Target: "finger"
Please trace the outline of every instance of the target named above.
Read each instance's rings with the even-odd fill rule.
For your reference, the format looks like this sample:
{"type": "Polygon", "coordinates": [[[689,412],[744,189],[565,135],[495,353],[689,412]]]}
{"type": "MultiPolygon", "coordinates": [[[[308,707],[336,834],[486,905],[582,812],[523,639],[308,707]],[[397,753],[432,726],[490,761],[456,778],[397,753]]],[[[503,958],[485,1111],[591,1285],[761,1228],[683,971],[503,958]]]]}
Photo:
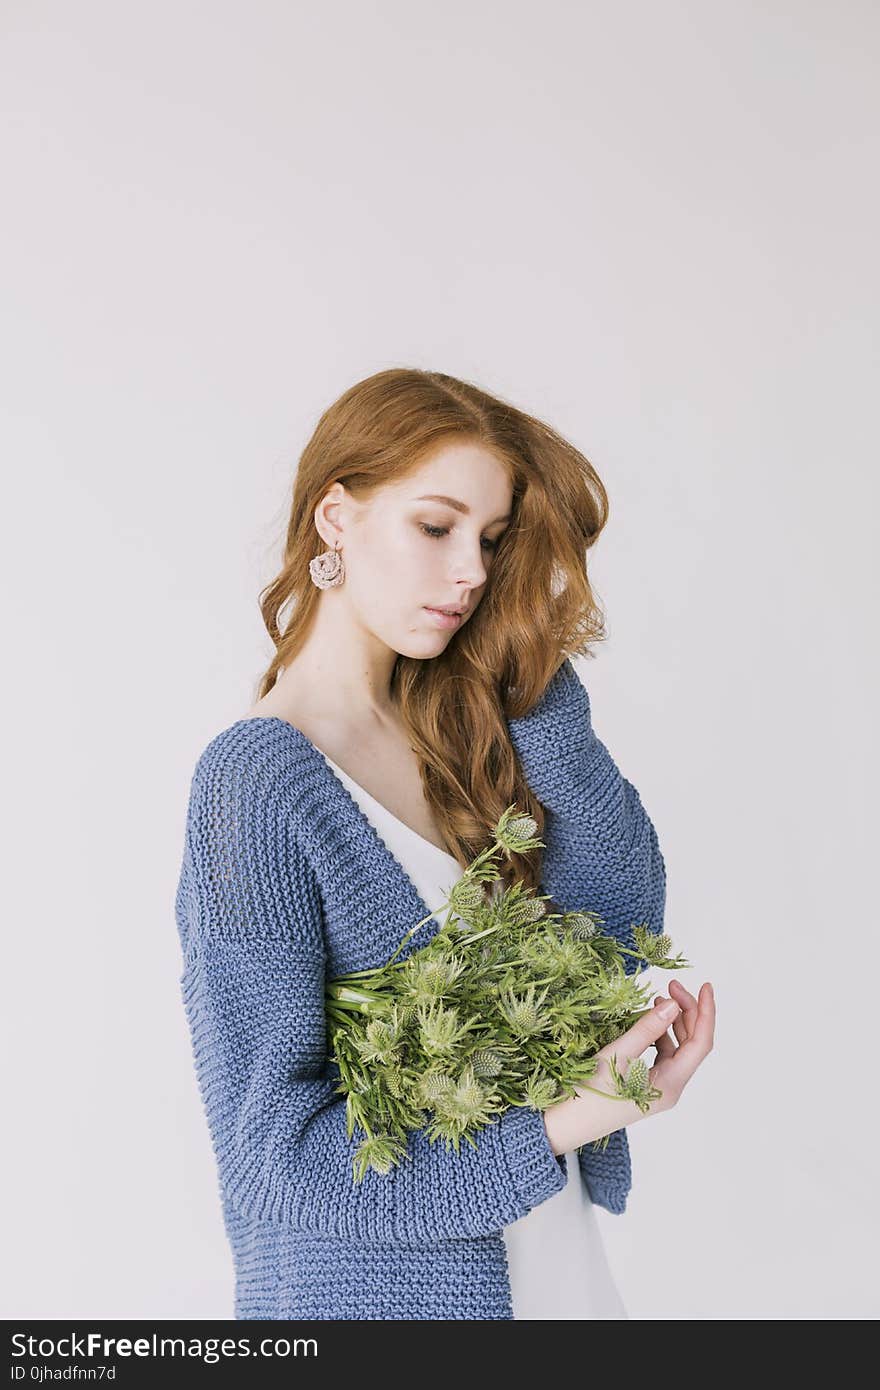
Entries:
{"type": "Polygon", "coordinates": [[[655,1041],[655,1045],[658,1060],[665,1059],[673,1056],[677,1050],[677,1045],[667,1031],[655,1041]]]}
{"type": "MultiPolygon", "coordinates": [[[[657,1052],[657,1061],[672,1056],[677,1049],[676,1042],[670,1037],[668,1029],[656,1039],[654,1045],[657,1052]]],[[[682,1014],[678,1014],[672,1021],[671,1025],[678,1038],[678,1031],[681,1025],[682,1014]]],[[[662,995],[654,999],[654,1006],[659,1007],[665,1001],[662,995]]]]}
{"type": "Polygon", "coordinates": [[[714,1045],[715,1011],[714,993],[710,982],[704,982],[700,989],[697,1001],[697,1016],[693,1034],[681,1044],[668,1062],[669,1073],[676,1085],[683,1086],[714,1045]]]}
{"type": "Polygon", "coordinates": [[[673,980],[670,984],[670,994],[682,1008],[682,1013],[675,1023],[674,1030],[679,1042],[683,1042],[692,1035],[696,1024],[698,1011],[697,1000],[679,980],[673,980]]]}
{"type": "MultiPolygon", "coordinates": [[[[656,1038],[653,1044],[658,1052],[654,1061],[658,1062],[663,1058],[676,1055],[676,1046],[669,1036],[669,1026],[666,1031],[656,1038]]],[[[653,1003],[654,1008],[659,1008],[668,1001],[660,993],[653,1003]]],[[[671,1025],[675,1030],[681,1022],[681,1016],[679,1012],[671,1025]]]]}
{"type": "Polygon", "coordinates": [[[696,998],[679,979],[675,978],[670,982],[670,993],[674,987],[676,993],[674,997],[685,1007],[695,1008],[697,1004],[696,998]]]}
{"type": "MultiPolygon", "coordinates": [[[[684,1021],[684,1017],[683,1013],[679,1013],[670,1023],[678,1043],[680,1043],[685,1040],[688,1035],[684,1021]]],[[[658,996],[653,1002],[656,1007],[664,996],[658,996]]],[[[681,1008],[682,1001],[679,999],[673,999],[672,1002],[677,1002],[681,1008]]],[[[670,986],[670,998],[672,998],[672,986],[670,986]]],[[[678,984],[674,980],[671,984],[678,984]]]]}
{"type": "Polygon", "coordinates": [[[654,1002],[654,1007],[645,1011],[631,1028],[609,1045],[618,1055],[634,1061],[648,1047],[656,1044],[657,1040],[665,1035],[679,1009],[675,1001],[659,996],[654,1002]],[[674,1013],[670,1016],[664,1016],[663,1010],[671,1005],[674,1013]]]}
{"type": "Polygon", "coordinates": [[[676,981],[677,988],[676,995],[677,1000],[682,1006],[682,1012],[687,1038],[692,1037],[698,1020],[699,1006],[697,998],[680,983],[676,981]]]}

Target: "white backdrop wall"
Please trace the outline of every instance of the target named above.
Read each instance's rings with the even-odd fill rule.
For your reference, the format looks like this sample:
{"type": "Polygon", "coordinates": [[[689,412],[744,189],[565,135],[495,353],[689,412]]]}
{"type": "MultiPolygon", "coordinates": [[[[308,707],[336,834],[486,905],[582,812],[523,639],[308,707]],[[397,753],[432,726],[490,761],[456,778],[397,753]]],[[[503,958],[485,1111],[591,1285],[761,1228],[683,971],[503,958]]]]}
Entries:
{"type": "Polygon", "coordinates": [[[0,1316],[30,1318],[231,1317],[232,1269],[181,1002],[173,906],[191,767],[207,740],[246,711],[270,654],[256,595],[275,572],[297,458],[321,411],[351,383],[390,364],[437,368],[472,380],[552,422],[588,455],[610,491],[611,517],[591,562],[610,637],[579,669],[591,693],[595,728],[652,813],[668,865],[667,930],[693,964],[684,983],[715,982],[717,1043],[675,1110],[631,1130],[634,1188],[624,1217],[599,1212],[610,1260],[633,1319],[875,1318],[877,1314],[873,968],[876,960],[876,621],[878,8],[870,3],[462,3],[111,3],[0,5],[2,366],[5,772],[4,1246],[0,1316]]]}

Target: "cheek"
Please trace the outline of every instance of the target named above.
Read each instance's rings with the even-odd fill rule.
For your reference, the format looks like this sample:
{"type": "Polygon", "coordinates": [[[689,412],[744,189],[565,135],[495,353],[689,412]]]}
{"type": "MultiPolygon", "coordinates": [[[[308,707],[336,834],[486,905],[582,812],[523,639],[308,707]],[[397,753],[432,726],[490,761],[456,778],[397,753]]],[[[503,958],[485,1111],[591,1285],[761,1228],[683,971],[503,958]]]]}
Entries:
{"type": "Polygon", "coordinates": [[[406,526],[397,534],[388,548],[388,553],[394,566],[414,580],[420,575],[435,573],[443,564],[443,542],[423,535],[413,526],[406,526]]]}
{"type": "Polygon", "coordinates": [[[416,527],[404,526],[400,528],[388,528],[379,533],[365,537],[366,544],[359,551],[359,571],[363,576],[366,586],[374,597],[379,595],[389,609],[411,606],[414,601],[423,602],[432,595],[437,587],[437,576],[442,566],[442,551],[440,543],[432,544],[431,539],[420,535],[416,527]]]}

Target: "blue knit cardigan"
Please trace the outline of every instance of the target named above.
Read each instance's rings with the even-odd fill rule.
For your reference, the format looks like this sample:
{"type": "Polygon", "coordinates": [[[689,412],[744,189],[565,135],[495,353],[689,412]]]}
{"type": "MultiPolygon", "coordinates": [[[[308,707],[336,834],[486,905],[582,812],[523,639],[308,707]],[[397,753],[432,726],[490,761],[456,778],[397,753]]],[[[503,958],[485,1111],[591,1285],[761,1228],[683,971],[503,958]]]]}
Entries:
{"type": "MultiPolygon", "coordinates": [[[[180,983],[200,1093],[216,1160],[223,1219],[235,1269],[236,1319],[513,1319],[503,1228],[564,1187],[570,1155],[553,1155],[539,1109],[511,1108],[456,1153],[418,1133],[408,1136],[409,1157],[384,1177],[372,1170],[355,1186],[351,1158],[362,1134],[346,1135],[345,1098],[336,1091],[340,1070],[326,1056],[324,980],[381,964],[396,950],[405,931],[440,905],[426,902],[318,748],[282,718],[255,716],[238,721],[215,736],[198,758],[192,779],[175,913],[184,961],[180,983]]],[[[666,870],[655,831],[637,793],[593,731],[588,693],[566,658],[529,714],[507,724],[529,784],[546,810],[542,888],[565,910],[588,908],[603,916],[603,929],[633,948],[632,924],[663,930],[666,870]]],[[[593,1203],[622,1214],[632,1179],[626,1128],[619,1129],[602,1152],[587,1144],[576,1157],[593,1203]]],[[[429,921],[400,957],[423,946],[438,927],[429,921]]],[[[626,956],[628,974],[640,965],[626,956]]]]}

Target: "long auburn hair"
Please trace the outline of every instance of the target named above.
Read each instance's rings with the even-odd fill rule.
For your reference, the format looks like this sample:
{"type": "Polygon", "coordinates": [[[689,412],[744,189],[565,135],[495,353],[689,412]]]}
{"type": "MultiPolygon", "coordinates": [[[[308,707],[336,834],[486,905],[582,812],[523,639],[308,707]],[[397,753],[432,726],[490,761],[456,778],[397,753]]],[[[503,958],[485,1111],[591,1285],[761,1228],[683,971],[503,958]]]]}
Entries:
{"type": "MultiPolygon", "coordinates": [[[[568,654],[594,656],[589,645],[605,639],[604,620],[587,577],[586,554],[608,521],[608,493],[588,459],[547,424],[473,384],[440,372],[400,367],[380,371],[352,385],[321,416],[299,459],[280,573],[260,594],[260,611],[276,652],[257,686],[257,699],[266,695],[307,638],[321,594],[310,578],[309,561],[326,547],[314,524],[315,508],[335,480],[360,499],[407,474],[445,443],[466,438],[491,451],[508,472],[513,490],[511,520],[494,553],[483,595],[474,613],[438,656],[427,660],[398,655],[389,690],[419,761],[422,786],[444,843],[463,868],[487,846],[493,825],[511,802],[534,818],[542,838],[545,809],[530,790],[504,721],[528,714],[568,654]],[[290,604],[291,611],[282,630],[279,614],[290,604]]],[[[541,849],[498,862],[504,885],[519,880],[540,892],[541,849]]]]}

